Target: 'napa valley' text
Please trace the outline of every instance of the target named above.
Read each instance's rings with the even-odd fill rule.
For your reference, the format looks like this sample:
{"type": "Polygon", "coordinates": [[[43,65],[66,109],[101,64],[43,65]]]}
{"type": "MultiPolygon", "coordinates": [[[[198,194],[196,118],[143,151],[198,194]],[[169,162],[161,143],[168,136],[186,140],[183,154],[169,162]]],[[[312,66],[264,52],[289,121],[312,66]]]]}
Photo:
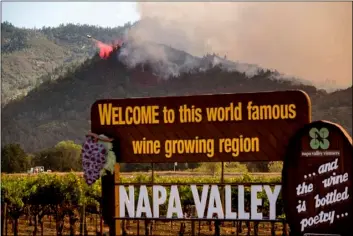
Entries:
{"type": "MultiPolygon", "coordinates": [[[[167,218],[206,218],[210,219],[214,218],[223,219],[245,219],[260,220],[264,218],[276,219],[276,203],[281,189],[280,185],[271,186],[269,185],[253,185],[249,187],[250,191],[250,210],[246,211],[245,197],[247,189],[242,185],[233,186],[229,185],[222,186],[212,185],[205,185],[197,187],[196,185],[190,185],[190,189],[196,210],[196,215],[186,215],[180,198],[178,185],[174,185],[167,187],[156,185],[152,186],[152,196],[149,196],[148,186],[141,185],[138,192],[138,197],[135,198],[135,187],[131,185],[127,187],[121,185],[119,188],[119,209],[120,217],[141,218],[141,217],[152,218],[166,217],[167,218]],[[269,206],[268,214],[266,217],[259,209],[264,203],[264,199],[258,197],[258,194],[263,192],[266,194],[269,206]],[[162,214],[161,209],[164,209],[162,214]]],[[[185,188],[182,186],[184,195],[185,188]]]]}

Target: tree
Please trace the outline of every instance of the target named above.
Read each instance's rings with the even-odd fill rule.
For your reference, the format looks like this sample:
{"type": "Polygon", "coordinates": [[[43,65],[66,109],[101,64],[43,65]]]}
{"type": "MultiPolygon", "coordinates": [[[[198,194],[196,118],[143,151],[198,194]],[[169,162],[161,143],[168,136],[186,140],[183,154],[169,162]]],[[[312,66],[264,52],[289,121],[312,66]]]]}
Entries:
{"type": "Polygon", "coordinates": [[[279,161],[274,161],[276,162],[269,162],[268,166],[269,172],[281,172],[283,168],[283,162],[279,161]]]}
{"type": "Polygon", "coordinates": [[[33,164],[36,166],[44,166],[45,169],[48,169],[56,171],[61,171],[61,169],[60,164],[58,160],[60,159],[61,152],[54,148],[50,148],[43,150],[35,154],[35,156],[33,160],[33,164]]]}
{"type": "Polygon", "coordinates": [[[82,170],[82,165],[81,154],[82,146],[75,143],[74,141],[70,140],[65,140],[67,141],[62,141],[58,143],[55,147],[56,150],[61,154],[60,157],[61,171],[68,171],[72,170],[77,171],[82,170]]]}
{"type": "Polygon", "coordinates": [[[218,162],[205,162],[201,164],[200,169],[204,171],[212,173],[213,177],[214,176],[221,171],[222,165],[222,163],[218,162]]]}
{"type": "Polygon", "coordinates": [[[70,140],[62,141],[55,145],[54,147],[47,149],[41,151],[36,154],[34,160],[35,165],[43,166],[47,169],[50,169],[54,171],[69,171],[71,170],[78,171],[82,170],[81,153],[81,145],[79,145],[70,140]]]}
{"type": "Polygon", "coordinates": [[[30,164],[29,161],[30,161],[26,154],[19,144],[8,144],[3,147],[1,151],[1,171],[4,172],[9,173],[18,172],[22,172],[26,171],[30,164]]]}
{"type": "Polygon", "coordinates": [[[245,162],[244,165],[245,163],[247,167],[250,172],[266,172],[270,171],[268,169],[268,162],[245,162]]]}

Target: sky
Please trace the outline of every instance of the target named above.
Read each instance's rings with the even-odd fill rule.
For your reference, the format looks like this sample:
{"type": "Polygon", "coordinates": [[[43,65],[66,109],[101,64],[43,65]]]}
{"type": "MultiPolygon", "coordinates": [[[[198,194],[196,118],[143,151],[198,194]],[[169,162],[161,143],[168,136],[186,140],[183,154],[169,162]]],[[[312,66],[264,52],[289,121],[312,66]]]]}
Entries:
{"type": "Polygon", "coordinates": [[[104,27],[114,27],[123,25],[128,22],[133,22],[139,20],[139,14],[137,10],[137,4],[132,2],[2,2],[2,22],[7,21],[18,27],[34,28],[40,28],[44,26],[49,26],[54,27],[64,23],[76,23],[94,25],[98,25],[104,27]]]}

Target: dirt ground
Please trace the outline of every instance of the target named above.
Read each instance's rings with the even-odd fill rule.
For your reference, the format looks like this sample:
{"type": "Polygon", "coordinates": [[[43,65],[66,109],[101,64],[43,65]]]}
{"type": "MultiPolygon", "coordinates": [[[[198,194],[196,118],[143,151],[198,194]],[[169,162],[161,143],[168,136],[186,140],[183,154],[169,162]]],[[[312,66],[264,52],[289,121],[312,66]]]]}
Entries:
{"type": "MultiPolygon", "coordinates": [[[[192,226],[193,226],[195,235],[215,235],[215,230],[214,223],[210,224],[206,221],[200,222],[196,220],[193,224],[189,221],[157,221],[152,224],[154,225],[149,224],[148,226],[149,235],[158,235],[162,236],[173,235],[192,235],[192,226]],[[179,232],[181,231],[185,232],[182,234],[179,232]],[[182,223],[184,223],[184,227],[182,227],[182,223]]],[[[220,235],[224,236],[228,235],[256,235],[254,231],[254,224],[250,223],[250,234],[248,232],[248,227],[244,221],[240,230],[237,231],[237,222],[224,222],[220,229],[220,235]]],[[[145,223],[144,219],[139,221],[129,221],[126,225],[128,235],[145,235],[145,223]]],[[[87,235],[100,235],[100,217],[96,214],[91,216],[87,217],[87,235]]],[[[43,221],[43,236],[52,236],[56,235],[55,225],[55,220],[49,217],[45,217],[43,221]]],[[[18,235],[28,236],[33,234],[34,226],[30,226],[29,220],[22,217],[19,221],[19,230],[18,235]]],[[[271,223],[260,223],[258,226],[258,235],[262,235],[271,236],[271,223]]],[[[275,235],[283,235],[283,223],[274,223],[275,235]]],[[[64,226],[63,235],[70,235],[69,221],[66,218],[64,226]]],[[[11,219],[7,221],[7,234],[4,231],[4,235],[13,235],[11,219]]],[[[76,235],[80,235],[80,226],[78,221],[75,226],[76,230],[76,235]]],[[[39,225],[37,236],[41,235],[41,228],[39,225]]],[[[104,233],[109,231],[108,227],[103,227],[103,231],[104,233]]]]}

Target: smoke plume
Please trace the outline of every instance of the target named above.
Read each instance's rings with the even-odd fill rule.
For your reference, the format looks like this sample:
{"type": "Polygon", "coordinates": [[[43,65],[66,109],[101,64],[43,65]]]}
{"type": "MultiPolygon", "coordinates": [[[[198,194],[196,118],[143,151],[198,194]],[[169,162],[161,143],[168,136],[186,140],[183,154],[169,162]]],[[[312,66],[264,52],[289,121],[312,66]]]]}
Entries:
{"type": "MultiPolygon", "coordinates": [[[[191,3],[187,2],[179,3],[150,3],[139,3],[139,9],[142,21],[137,24],[129,33],[129,38],[134,41],[136,45],[147,45],[143,42],[150,42],[161,43],[174,48],[186,51],[195,56],[202,56],[208,53],[217,53],[222,59],[225,55],[229,60],[256,64],[263,68],[275,69],[288,75],[302,78],[310,81],[318,87],[346,87],[352,85],[352,6],[349,2],[265,2],[191,3]]],[[[142,60],[158,60],[166,61],[170,56],[165,50],[144,47],[145,58],[135,53],[135,63],[142,60]]],[[[257,71],[249,65],[237,64],[238,69],[257,71]]],[[[187,58],[189,64],[194,62],[194,58],[187,58]]]]}

